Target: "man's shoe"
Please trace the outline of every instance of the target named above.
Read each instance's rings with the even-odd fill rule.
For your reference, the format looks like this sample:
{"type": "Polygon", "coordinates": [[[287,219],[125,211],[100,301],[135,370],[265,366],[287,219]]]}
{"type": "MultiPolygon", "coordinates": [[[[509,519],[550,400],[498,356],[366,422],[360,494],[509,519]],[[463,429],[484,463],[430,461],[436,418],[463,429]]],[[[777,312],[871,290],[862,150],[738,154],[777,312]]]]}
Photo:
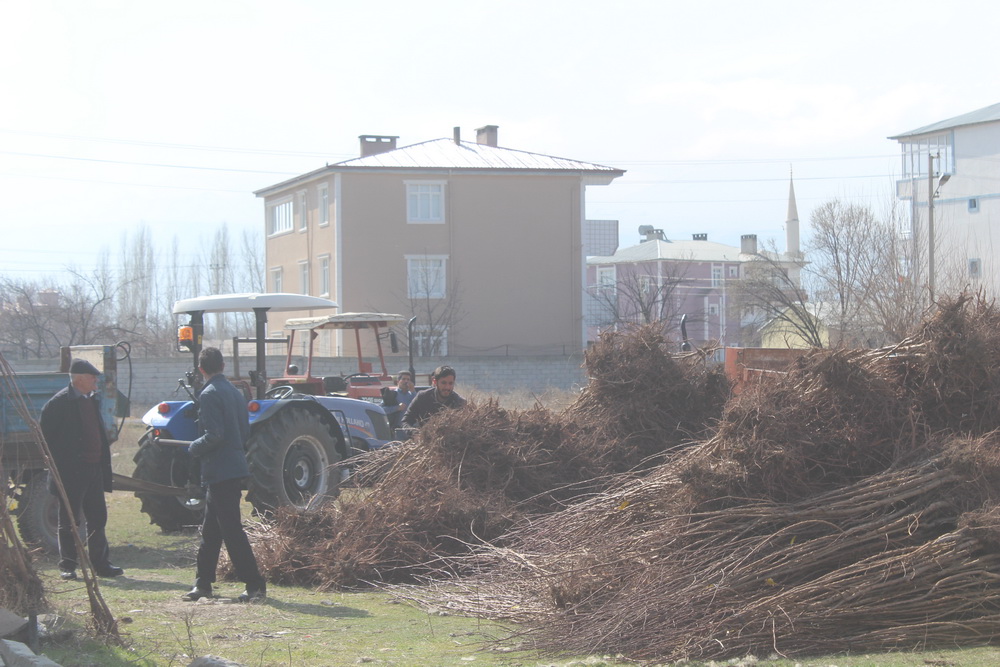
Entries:
{"type": "Polygon", "coordinates": [[[241,603],[248,603],[263,602],[266,598],[266,593],[265,589],[251,589],[249,588],[238,596],[237,601],[241,603]]]}
{"type": "Polygon", "coordinates": [[[124,570],[120,567],[109,564],[108,566],[99,569],[95,568],[95,572],[99,577],[108,578],[118,577],[124,574],[124,570]]]}
{"type": "Polygon", "coordinates": [[[77,580],[77,575],[75,570],[61,570],[60,575],[61,579],[69,581],[70,580],[77,580]]]}
{"type": "Polygon", "coordinates": [[[212,588],[200,588],[196,586],[190,591],[180,597],[184,601],[197,601],[202,598],[209,598],[213,597],[212,588]]]}

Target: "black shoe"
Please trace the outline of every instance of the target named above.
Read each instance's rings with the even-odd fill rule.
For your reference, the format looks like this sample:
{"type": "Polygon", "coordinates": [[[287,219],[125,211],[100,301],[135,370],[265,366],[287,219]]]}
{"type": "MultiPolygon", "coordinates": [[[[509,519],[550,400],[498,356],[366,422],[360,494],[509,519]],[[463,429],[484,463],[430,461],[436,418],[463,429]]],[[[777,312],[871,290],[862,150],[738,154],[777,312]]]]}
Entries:
{"type": "Polygon", "coordinates": [[[77,580],[77,575],[75,570],[61,570],[60,575],[61,579],[69,581],[70,580],[77,580]]]}
{"type": "Polygon", "coordinates": [[[266,598],[266,590],[262,588],[254,589],[247,588],[245,591],[238,596],[237,601],[241,603],[250,603],[263,602],[266,598]]]}
{"type": "Polygon", "coordinates": [[[120,567],[109,564],[109,565],[103,568],[95,568],[95,572],[99,577],[108,578],[118,577],[124,574],[124,570],[120,567]]]}
{"type": "Polygon", "coordinates": [[[190,591],[180,597],[185,601],[197,601],[202,598],[211,598],[213,595],[211,587],[205,588],[200,588],[196,586],[190,591]]]}

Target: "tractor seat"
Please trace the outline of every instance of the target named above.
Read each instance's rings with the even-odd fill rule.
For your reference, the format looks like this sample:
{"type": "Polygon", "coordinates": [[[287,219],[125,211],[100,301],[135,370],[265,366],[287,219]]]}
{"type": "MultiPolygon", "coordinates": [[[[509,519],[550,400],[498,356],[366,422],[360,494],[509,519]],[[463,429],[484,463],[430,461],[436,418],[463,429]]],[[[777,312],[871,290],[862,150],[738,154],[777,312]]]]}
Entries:
{"type": "Polygon", "coordinates": [[[323,384],[324,390],[327,394],[347,391],[347,384],[345,379],[340,376],[325,376],[323,379],[323,384]]]}

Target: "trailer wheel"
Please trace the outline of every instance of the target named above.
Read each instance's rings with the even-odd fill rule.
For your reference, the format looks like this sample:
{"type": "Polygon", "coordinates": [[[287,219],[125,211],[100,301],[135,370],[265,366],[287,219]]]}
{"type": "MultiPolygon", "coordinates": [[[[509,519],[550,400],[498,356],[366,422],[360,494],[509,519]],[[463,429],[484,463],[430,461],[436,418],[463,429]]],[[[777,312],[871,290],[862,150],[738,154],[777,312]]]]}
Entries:
{"type": "MultiPolygon", "coordinates": [[[[48,492],[48,473],[36,472],[25,483],[18,499],[17,521],[22,540],[31,547],[39,547],[49,554],[58,554],[58,521],[59,497],[48,492]]],[[[86,544],[86,526],[82,513],[76,518],[82,541],[86,544]]]]}
{"type": "Polygon", "coordinates": [[[339,472],[332,468],[340,459],[336,446],[338,441],[319,417],[305,409],[289,408],[255,428],[248,443],[248,460],[251,473],[248,498],[258,512],[265,513],[277,508],[288,506],[303,510],[315,507],[339,493],[339,472]]]}
{"type": "MultiPolygon", "coordinates": [[[[133,476],[137,479],[165,485],[183,487],[187,485],[189,478],[188,468],[189,458],[184,450],[155,443],[149,432],[141,438],[139,449],[133,459],[136,465],[133,476]]],[[[136,491],[136,495],[141,501],[141,511],[149,515],[151,523],[157,525],[165,532],[178,531],[185,526],[198,525],[202,522],[204,511],[204,499],[188,499],[136,491]]]]}

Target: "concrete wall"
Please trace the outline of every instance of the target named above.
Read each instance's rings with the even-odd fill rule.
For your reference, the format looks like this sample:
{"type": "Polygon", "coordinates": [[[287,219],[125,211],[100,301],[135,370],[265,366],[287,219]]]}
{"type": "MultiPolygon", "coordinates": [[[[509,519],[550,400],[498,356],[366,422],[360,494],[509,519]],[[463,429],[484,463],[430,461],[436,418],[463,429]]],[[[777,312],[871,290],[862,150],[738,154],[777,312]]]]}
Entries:
{"type": "MultiPolygon", "coordinates": [[[[427,357],[415,359],[418,384],[427,384],[429,373],[438,365],[446,364],[455,368],[457,373],[457,389],[460,393],[471,388],[490,394],[497,394],[518,390],[542,392],[548,389],[571,390],[585,385],[586,377],[582,364],[582,355],[554,356],[539,357],[451,357],[439,359],[427,357]]],[[[138,412],[163,400],[181,400],[186,396],[182,391],[174,394],[178,381],[191,366],[190,356],[170,358],[137,358],[119,362],[119,391],[130,395],[134,417],[141,416],[138,412]]],[[[313,375],[349,375],[358,371],[356,358],[341,358],[314,359],[313,375]]],[[[27,372],[58,370],[58,360],[36,360],[24,361],[7,359],[15,371],[27,372]]],[[[389,373],[393,374],[408,367],[407,357],[393,357],[386,360],[389,373]]],[[[270,356],[267,369],[270,376],[278,376],[285,357],[270,356]]],[[[253,358],[241,357],[240,372],[244,377],[254,366],[253,358]]],[[[303,373],[305,369],[305,358],[292,358],[303,373]]],[[[233,370],[232,360],[227,358],[227,373],[233,370]]],[[[379,369],[377,359],[366,359],[379,369]]]]}

